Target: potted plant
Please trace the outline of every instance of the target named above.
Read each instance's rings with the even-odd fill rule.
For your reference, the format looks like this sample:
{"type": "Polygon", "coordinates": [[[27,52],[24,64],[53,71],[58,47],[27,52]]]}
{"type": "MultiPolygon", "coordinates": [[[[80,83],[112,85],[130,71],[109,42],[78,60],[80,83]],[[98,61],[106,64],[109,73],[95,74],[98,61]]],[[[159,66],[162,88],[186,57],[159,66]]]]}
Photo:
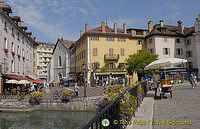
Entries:
{"type": "Polygon", "coordinates": [[[12,55],[15,56],[15,52],[12,52],[12,55]]]}
{"type": "Polygon", "coordinates": [[[25,57],[22,57],[23,60],[25,60],[25,57]]]}
{"type": "Polygon", "coordinates": [[[37,105],[41,103],[42,101],[42,97],[43,99],[44,93],[42,92],[34,92],[36,93],[32,93],[30,99],[29,97],[29,101],[30,105],[37,105]]]}
{"type": "Polygon", "coordinates": [[[63,92],[62,90],[61,97],[61,101],[65,103],[68,103],[70,100],[71,99],[74,97],[74,93],[76,93],[72,90],[64,90],[63,92]]]}
{"type": "Polygon", "coordinates": [[[4,48],[5,53],[8,53],[9,52],[7,48],[4,48]]]}
{"type": "Polygon", "coordinates": [[[19,53],[18,56],[19,59],[21,57],[19,53]]]}

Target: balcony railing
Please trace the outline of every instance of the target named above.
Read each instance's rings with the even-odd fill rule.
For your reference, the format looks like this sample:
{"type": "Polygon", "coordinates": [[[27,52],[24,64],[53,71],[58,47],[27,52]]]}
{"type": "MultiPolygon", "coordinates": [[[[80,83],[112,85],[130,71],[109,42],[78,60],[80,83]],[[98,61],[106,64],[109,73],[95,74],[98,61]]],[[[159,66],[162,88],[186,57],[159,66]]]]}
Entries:
{"type": "Polygon", "coordinates": [[[119,54],[112,54],[114,55],[105,54],[104,57],[105,60],[108,61],[118,61],[119,59],[119,54]]]}

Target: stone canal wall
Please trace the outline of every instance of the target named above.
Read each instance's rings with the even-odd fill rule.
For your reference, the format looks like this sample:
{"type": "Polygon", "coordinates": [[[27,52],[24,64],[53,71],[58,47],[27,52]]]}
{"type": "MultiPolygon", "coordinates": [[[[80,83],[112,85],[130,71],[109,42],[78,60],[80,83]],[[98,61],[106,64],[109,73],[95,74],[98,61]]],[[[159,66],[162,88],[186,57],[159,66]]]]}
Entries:
{"type": "Polygon", "coordinates": [[[100,96],[94,96],[96,97],[78,98],[72,99],[71,101],[67,103],[63,103],[59,100],[44,100],[38,105],[31,106],[28,101],[29,100],[25,100],[19,101],[15,99],[10,99],[2,100],[0,103],[0,112],[23,112],[28,113],[28,112],[44,110],[62,111],[84,111],[95,112],[96,110],[96,105],[97,101],[102,97],[100,96]]]}

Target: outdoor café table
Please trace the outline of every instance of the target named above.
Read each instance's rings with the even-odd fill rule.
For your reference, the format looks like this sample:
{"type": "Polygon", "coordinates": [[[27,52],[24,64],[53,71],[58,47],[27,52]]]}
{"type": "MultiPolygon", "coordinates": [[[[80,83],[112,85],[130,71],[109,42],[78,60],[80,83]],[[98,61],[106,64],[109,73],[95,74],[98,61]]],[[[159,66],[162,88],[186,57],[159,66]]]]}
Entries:
{"type": "Polygon", "coordinates": [[[174,86],[170,85],[164,85],[162,86],[161,87],[161,92],[160,97],[161,99],[164,98],[165,93],[166,94],[170,94],[172,99],[172,87],[174,86]]]}

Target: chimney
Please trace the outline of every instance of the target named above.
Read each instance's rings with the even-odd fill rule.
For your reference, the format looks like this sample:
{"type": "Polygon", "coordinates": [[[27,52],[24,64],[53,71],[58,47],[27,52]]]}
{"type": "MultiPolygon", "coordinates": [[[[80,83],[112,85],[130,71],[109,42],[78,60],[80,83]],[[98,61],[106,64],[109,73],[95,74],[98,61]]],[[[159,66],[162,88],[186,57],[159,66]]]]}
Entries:
{"type": "Polygon", "coordinates": [[[184,26],[182,22],[180,21],[176,22],[178,23],[178,30],[182,33],[180,34],[184,34],[184,26]]]}
{"type": "Polygon", "coordinates": [[[125,22],[123,25],[123,30],[126,35],[127,32],[127,26],[125,22]]]}
{"type": "Polygon", "coordinates": [[[4,7],[4,1],[0,1],[0,7],[4,7]]]}
{"type": "Polygon", "coordinates": [[[102,22],[101,25],[102,32],[105,33],[105,22],[102,22]]]}
{"type": "Polygon", "coordinates": [[[83,31],[81,29],[80,31],[80,36],[84,35],[83,34],[83,31]]]}
{"type": "Polygon", "coordinates": [[[142,31],[142,35],[145,36],[146,36],[146,31],[142,31]]]}
{"type": "Polygon", "coordinates": [[[158,21],[160,22],[160,27],[164,27],[163,22],[163,20],[158,21]]]}
{"type": "Polygon", "coordinates": [[[22,21],[20,21],[22,20],[18,21],[18,23],[17,23],[19,27],[22,26],[22,21]]]}
{"type": "Polygon", "coordinates": [[[136,35],[136,30],[131,30],[131,34],[134,35],[136,35]]]}
{"type": "Polygon", "coordinates": [[[36,41],[36,37],[33,37],[33,40],[36,41]]]}
{"type": "Polygon", "coordinates": [[[149,21],[148,24],[148,28],[150,33],[153,28],[153,21],[149,21]]]}
{"type": "Polygon", "coordinates": [[[88,30],[88,23],[86,23],[85,26],[85,32],[89,31],[88,30]]]}
{"type": "Polygon", "coordinates": [[[118,24],[114,23],[114,33],[117,33],[117,25],[118,24]]]}

